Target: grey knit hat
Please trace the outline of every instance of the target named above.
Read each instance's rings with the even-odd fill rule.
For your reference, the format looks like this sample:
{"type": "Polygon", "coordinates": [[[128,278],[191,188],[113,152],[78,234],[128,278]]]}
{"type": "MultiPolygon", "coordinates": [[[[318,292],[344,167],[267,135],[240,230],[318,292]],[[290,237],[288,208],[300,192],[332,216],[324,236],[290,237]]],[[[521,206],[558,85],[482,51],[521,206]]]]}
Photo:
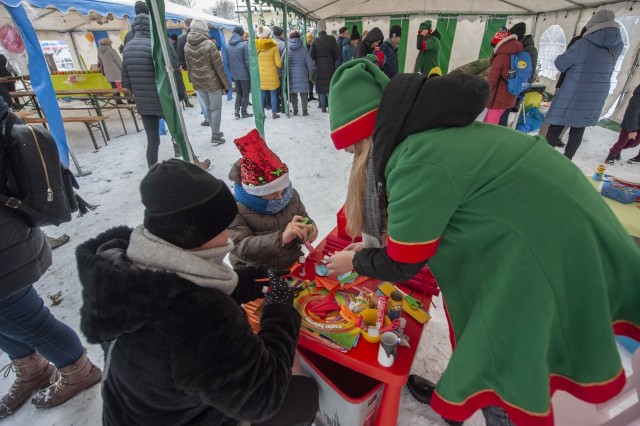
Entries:
{"type": "Polygon", "coordinates": [[[615,13],[611,10],[605,9],[601,9],[594,14],[589,20],[586,25],[586,28],[589,29],[596,25],[609,21],[615,21],[615,13]]]}

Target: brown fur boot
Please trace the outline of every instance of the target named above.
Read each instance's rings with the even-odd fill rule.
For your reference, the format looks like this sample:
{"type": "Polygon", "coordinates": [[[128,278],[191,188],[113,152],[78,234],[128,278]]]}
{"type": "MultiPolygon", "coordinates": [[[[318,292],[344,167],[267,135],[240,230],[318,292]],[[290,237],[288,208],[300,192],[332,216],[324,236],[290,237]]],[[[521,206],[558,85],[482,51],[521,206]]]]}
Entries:
{"type": "Polygon", "coordinates": [[[15,359],[5,367],[5,378],[11,369],[15,372],[16,376],[15,381],[7,394],[3,396],[0,402],[0,418],[4,418],[12,414],[23,405],[26,401],[30,399],[33,393],[46,387],[49,383],[55,371],[55,367],[39,354],[36,352],[26,357],[15,359]]]}
{"type": "Polygon", "coordinates": [[[85,350],[80,358],[71,364],[58,370],[51,380],[51,385],[37,394],[32,399],[32,403],[38,408],[49,408],[57,406],[65,402],[73,397],[83,390],[95,385],[101,381],[101,370],[90,361],[85,350]]]}

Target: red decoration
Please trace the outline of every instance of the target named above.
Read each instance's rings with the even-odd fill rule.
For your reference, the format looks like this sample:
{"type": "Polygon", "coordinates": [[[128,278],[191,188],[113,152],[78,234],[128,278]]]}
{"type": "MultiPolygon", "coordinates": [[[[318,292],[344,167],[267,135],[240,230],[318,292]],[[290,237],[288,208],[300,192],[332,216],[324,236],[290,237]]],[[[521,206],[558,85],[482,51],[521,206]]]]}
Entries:
{"type": "Polygon", "coordinates": [[[25,50],[25,46],[21,36],[19,32],[14,25],[6,24],[0,27],[0,44],[9,52],[16,54],[22,54],[25,50]]]}
{"type": "Polygon", "coordinates": [[[241,161],[241,179],[244,184],[250,186],[256,186],[265,185],[274,181],[284,174],[289,172],[287,166],[281,161],[279,157],[268,148],[265,141],[261,138],[257,130],[254,129],[246,135],[234,141],[243,157],[241,161]]]}

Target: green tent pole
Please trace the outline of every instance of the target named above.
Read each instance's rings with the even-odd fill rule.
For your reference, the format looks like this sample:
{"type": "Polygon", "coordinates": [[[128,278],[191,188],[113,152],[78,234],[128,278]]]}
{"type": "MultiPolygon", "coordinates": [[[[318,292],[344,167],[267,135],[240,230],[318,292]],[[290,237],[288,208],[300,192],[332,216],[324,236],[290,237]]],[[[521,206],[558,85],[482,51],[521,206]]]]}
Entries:
{"type": "Polygon", "coordinates": [[[303,38],[303,42],[305,47],[307,47],[307,19],[305,14],[304,21],[304,34],[302,38],[303,38]]]}
{"type": "Polygon", "coordinates": [[[288,37],[287,6],[288,5],[284,4],[283,9],[283,34],[285,35],[284,40],[285,46],[283,52],[283,76],[282,80],[283,82],[282,86],[283,104],[285,111],[286,116],[290,117],[289,99],[288,92],[289,83],[288,62],[288,37]]]}
{"type": "Polygon", "coordinates": [[[265,117],[262,105],[262,96],[260,86],[260,80],[255,39],[255,32],[253,26],[251,8],[251,0],[245,0],[247,11],[247,20],[249,35],[248,47],[249,49],[249,63],[251,83],[252,106],[256,128],[259,132],[261,137],[265,138],[264,129],[264,123],[265,117]]]}
{"type": "Polygon", "coordinates": [[[173,138],[180,148],[185,161],[197,162],[187,136],[186,127],[179,107],[180,103],[172,65],[168,48],[164,16],[165,16],[164,0],[145,0],[150,10],[152,35],[151,41],[156,83],[165,120],[173,138]]]}

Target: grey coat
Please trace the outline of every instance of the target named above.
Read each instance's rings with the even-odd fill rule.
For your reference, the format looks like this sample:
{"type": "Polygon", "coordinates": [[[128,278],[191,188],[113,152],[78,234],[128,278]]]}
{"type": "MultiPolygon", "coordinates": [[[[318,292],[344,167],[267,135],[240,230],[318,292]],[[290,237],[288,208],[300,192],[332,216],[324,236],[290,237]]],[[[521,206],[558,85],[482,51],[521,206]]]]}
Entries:
{"type": "Polygon", "coordinates": [[[563,83],[556,93],[551,106],[545,118],[545,123],[553,125],[561,125],[580,128],[595,125],[602,113],[602,109],[610,89],[611,79],[615,64],[623,48],[622,38],[617,23],[610,21],[595,26],[586,32],[583,38],[579,40],[564,53],[556,58],[555,65],[558,70],[567,73],[563,83]]]}
{"type": "MultiPolygon", "coordinates": [[[[141,115],[153,115],[162,116],[163,113],[155,81],[155,69],[152,57],[150,31],[150,23],[148,14],[140,14],[135,17],[134,24],[135,37],[124,47],[122,67],[122,85],[133,93],[136,103],[137,112],[141,115]]],[[[173,49],[169,49],[173,67],[177,68],[177,58],[173,49]]]]}
{"type": "Polygon", "coordinates": [[[184,50],[189,78],[193,85],[195,90],[202,92],[216,92],[229,89],[229,81],[223,65],[221,56],[215,45],[209,38],[209,34],[203,30],[193,29],[189,33],[184,50]]]}
{"type": "Polygon", "coordinates": [[[315,81],[317,93],[329,93],[330,82],[335,71],[335,63],[340,54],[335,37],[321,33],[317,38],[312,41],[310,52],[311,58],[315,61],[317,70],[315,81]]]}
{"type": "MultiPolygon", "coordinates": [[[[14,293],[37,282],[50,266],[52,262],[51,250],[43,234],[39,228],[29,228],[22,213],[0,204],[0,265],[0,300],[8,297],[14,293]]],[[[10,193],[6,185],[5,156],[2,144],[0,144],[0,192],[9,195],[10,193]]]]}
{"type": "Polygon", "coordinates": [[[121,76],[122,60],[119,54],[111,46],[101,45],[98,50],[98,61],[102,66],[103,73],[108,82],[115,82],[121,80],[121,76]]]}
{"type": "Polygon", "coordinates": [[[309,76],[313,69],[313,62],[307,49],[303,46],[300,38],[290,38],[288,45],[288,58],[289,80],[290,85],[289,90],[290,93],[308,93],[309,87],[308,82],[309,76]]]}
{"type": "Polygon", "coordinates": [[[248,45],[239,34],[232,33],[227,44],[225,54],[225,62],[230,70],[231,76],[234,81],[243,81],[250,80],[249,62],[248,45]]]}
{"type": "MultiPolygon", "coordinates": [[[[258,213],[241,203],[237,202],[238,213],[235,219],[229,227],[229,234],[235,246],[229,257],[232,267],[237,268],[248,266],[262,266],[282,268],[288,268],[303,255],[300,243],[294,241],[283,246],[282,241],[282,235],[288,223],[297,215],[308,217],[305,207],[298,193],[294,188],[290,202],[283,210],[271,215],[266,215],[258,213]]],[[[233,181],[239,183],[241,182],[239,165],[236,161],[229,174],[229,178],[233,181]]]]}

